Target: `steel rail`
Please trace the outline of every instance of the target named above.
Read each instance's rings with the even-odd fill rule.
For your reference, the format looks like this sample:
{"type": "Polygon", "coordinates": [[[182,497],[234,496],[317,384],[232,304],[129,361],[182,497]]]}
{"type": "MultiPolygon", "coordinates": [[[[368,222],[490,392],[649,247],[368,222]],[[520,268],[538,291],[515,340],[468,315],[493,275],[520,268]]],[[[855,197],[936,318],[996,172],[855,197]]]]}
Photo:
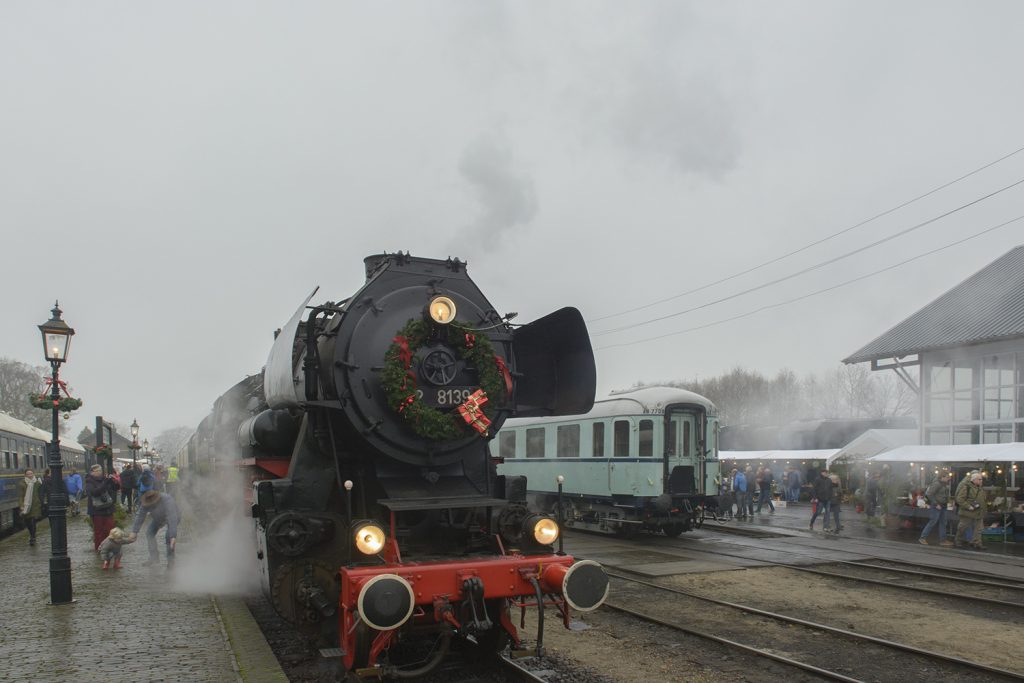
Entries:
{"type": "MultiPolygon", "coordinates": [[[[938,574],[931,574],[927,572],[919,572],[891,567],[881,566],[862,561],[845,560],[841,563],[903,573],[916,573],[969,583],[1019,590],[1024,590],[1024,582],[1004,583],[979,579],[972,579],[968,577],[938,574]]],[[[951,568],[936,567],[929,565],[885,558],[873,558],[879,562],[886,562],[908,566],[925,567],[942,571],[947,571],[978,576],[985,576],[1000,579],[1004,581],[1017,581],[1014,579],[984,572],[951,568]]]]}
{"type": "MultiPolygon", "coordinates": [[[[1024,590],[1024,584],[1017,585],[1013,584],[987,583],[977,579],[914,571],[876,565],[868,563],[849,560],[823,560],[812,555],[805,553],[778,550],[770,548],[756,548],[759,550],[803,557],[816,560],[821,564],[844,564],[897,573],[914,573],[946,580],[1020,590],[1024,590]]],[[[801,570],[812,571],[803,567],[789,563],[769,560],[756,560],[763,564],[801,570]]],[[[937,592],[943,595],[958,595],[929,589],[897,584],[883,583],[883,585],[925,592],[937,592]]],[[[976,600],[996,604],[1024,608],[1024,604],[997,600],[989,598],[971,598],[976,600]]],[[[716,551],[704,550],[700,551],[723,556],[744,559],[751,559],[747,556],[738,554],[716,551]]],[[[916,564],[904,561],[881,558],[873,558],[878,561],[897,563],[911,566],[928,567],[929,565],[916,564]]],[[[869,579],[845,575],[835,574],[833,575],[871,583],[869,579]]],[[[984,574],[967,570],[950,570],[964,573],[980,575],[984,574]]],[[[1014,580],[992,574],[992,577],[1012,581],[1014,580]]]]}
{"type": "Polygon", "coordinates": [[[505,654],[495,653],[495,658],[501,667],[506,671],[512,674],[517,680],[529,683],[546,683],[546,679],[539,676],[533,672],[527,669],[505,654]]]}
{"type": "MultiPolygon", "coordinates": [[[[789,569],[829,577],[845,579],[888,587],[938,595],[945,597],[953,597],[971,601],[1018,608],[1024,608],[1024,603],[1000,600],[994,598],[990,598],[944,591],[936,589],[893,583],[881,580],[838,573],[828,572],[822,570],[776,562],[777,566],[789,569]]],[[[885,570],[885,567],[874,567],[870,565],[859,565],[885,570]]],[[[929,574],[919,573],[926,576],[935,576],[929,574]]]]}
{"type": "Polygon", "coordinates": [[[628,614],[642,620],[735,648],[762,657],[766,658],[832,679],[849,683],[865,683],[860,679],[852,678],[841,674],[758,648],[671,622],[665,621],[653,616],[640,613],[626,607],[617,605],[610,601],[605,601],[601,607],[628,614]]]}
{"type": "Polygon", "coordinates": [[[828,632],[834,633],[858,640],[864,641],[938,660],[949,662],[964,667],[993,673],[1016,680],[1024,680],[1024,673],[1019,673],[950,655],[944,654],[881,638],[847,630],[740,604],[709,597],[687,591],[658,584],[606,571],[607,576],[673,593],[683,595],[711,603],[729,607],[749,613],[828,632]]]}

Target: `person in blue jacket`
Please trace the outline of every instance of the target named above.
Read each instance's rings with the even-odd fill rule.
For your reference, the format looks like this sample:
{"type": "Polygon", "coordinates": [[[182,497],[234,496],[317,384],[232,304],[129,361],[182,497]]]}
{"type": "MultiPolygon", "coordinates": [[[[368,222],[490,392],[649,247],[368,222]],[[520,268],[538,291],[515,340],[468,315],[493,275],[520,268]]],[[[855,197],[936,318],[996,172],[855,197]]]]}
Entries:
{"type": "Polygon", "coordinates": [[[80,514],[80,502],[84,489],[83,481],[81,476],[75,469],[71,469],[69,474],[65,478],[65,482],[68,494],[68,501],[72,516],[80,514]]]}
{"type": "Polygon", "coordinates": [[[733,485],[736,501],[738,519],[744,519],[747,517],[748,483],[745,474],[737,469],[733,469],[733,485]]]}

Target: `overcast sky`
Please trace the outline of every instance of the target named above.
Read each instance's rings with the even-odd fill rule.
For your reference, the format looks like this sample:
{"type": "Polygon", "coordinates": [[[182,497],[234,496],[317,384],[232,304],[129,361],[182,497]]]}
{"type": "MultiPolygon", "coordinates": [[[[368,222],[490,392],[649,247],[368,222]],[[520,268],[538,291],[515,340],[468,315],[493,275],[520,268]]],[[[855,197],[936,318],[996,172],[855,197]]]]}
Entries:
{"type": "Polygon", "coordinates": [[[2,356],[40,365],[39,331],[56,297],[77,334],[64,374],[86,405],[71,425],[75,433],[98,413],[124,423],[136,417],[149,438],[166,427],[197,424],[223,390],[264,365],[273,335],[316,284],[323,299],[343,299],[362,285],[364,255],[402,250],[429,257],[459,256],[498,311],[518,311],[524,323],[567,305],[579,307],[591,324],[601,394],[636,383],[711,376],[741,365],[770,375],[785,367],[803,374],[827,369],[1024,240],[1024,221],[856,284],[705,329],[674,334],[839,284],[1024,214],[1024,184],[881,245],[750,294],[647,324],[813,266],[920,223],[1023,179],[1024,152],[894,213],[759,270],[627,315],[596,320],[718,281],[857,224],[1024,146],[1022,81],[1024,4],[1015,2],[507,2],[388,3],[135,2],[0,3],[0,206],[3,239],[2,356]]]}

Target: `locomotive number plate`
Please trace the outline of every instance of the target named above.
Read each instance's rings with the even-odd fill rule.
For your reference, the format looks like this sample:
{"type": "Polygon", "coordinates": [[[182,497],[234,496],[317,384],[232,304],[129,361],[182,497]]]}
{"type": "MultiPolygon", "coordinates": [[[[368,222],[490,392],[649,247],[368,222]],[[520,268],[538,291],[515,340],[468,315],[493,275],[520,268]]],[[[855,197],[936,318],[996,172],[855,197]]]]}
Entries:
{"type": "Polygon", "coordinates": [[[425,403],[433,407],[440,409],[457,407],[466,401],[478,387],[458,387],[448,386],[421,390],[421,396],[425,403]]]}

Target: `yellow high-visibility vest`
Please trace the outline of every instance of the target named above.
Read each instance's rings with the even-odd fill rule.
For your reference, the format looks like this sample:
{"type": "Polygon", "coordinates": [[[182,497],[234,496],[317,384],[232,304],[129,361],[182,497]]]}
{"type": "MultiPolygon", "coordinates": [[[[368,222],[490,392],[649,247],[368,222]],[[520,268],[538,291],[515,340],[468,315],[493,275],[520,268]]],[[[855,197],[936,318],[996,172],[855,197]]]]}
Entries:
{"type": "Polygon", "coordinates": [[[178,480],[178,468],[176,467],[172,466],[168,468],[168,480],[167,478],[168,483],[176,483],[178,480]]]}

